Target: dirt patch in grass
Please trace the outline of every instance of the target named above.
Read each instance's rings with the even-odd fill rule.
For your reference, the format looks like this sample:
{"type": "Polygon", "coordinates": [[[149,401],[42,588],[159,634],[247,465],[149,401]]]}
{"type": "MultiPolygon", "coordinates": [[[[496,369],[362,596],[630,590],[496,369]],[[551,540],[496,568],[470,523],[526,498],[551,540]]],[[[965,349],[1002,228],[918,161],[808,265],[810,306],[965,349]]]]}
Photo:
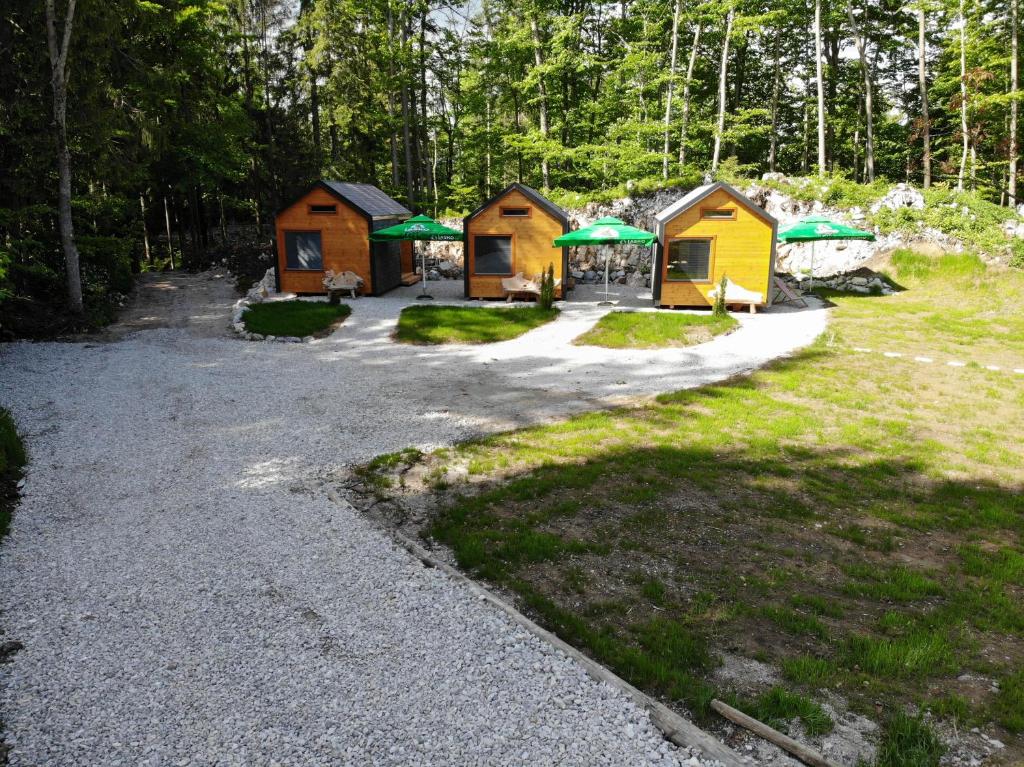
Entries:
{"type": "Polygon", "coordinates": [[[615,311],[604,315],[590,330],[576,338],[573,343],[577,345],[593,345],[611,348],[663,348],[691,346],[712,340],[715,336],[729,332],[738,326],[738,322],[728,315],[718,316],[711,314],[682,314],[663,312],[639,312],[615,311]]]}
{"type": "MultiPolygon", "coordinates": [[[[855,345],[930,353],[956,343],[962,324],[935,322],[944,309],[961,313],[963,288],[932,270],[923,279],[902,275],[908,291],[889,297],[837,296],[833,324],[816,345],[747,378],[659,397],[657,404],[596,413],[474,441],[429,455],[397,458],[374,486],[372,505],[378,516],[445,547],[461,568],[518,599],[538,620],[639,686],[707,722],[711,694],[791,724],[802,736],[820,744],[828,725],[811,704],[837,699],[882,726],[880,764],[936,764],[941,749],[929,737],[942,733],[953,756],[1012,763],[1023,758],[1019,669],[1024,653],[1024,426],[1024,381],[1006,371],[947,367],[854,352],[855,345]],[[719,654],[756,660],[778,670],[779,678],[761,687],[743,688],[715,677],[719,654]],[[678,663],[661,655],[653,636],[681,647],[678,663]],[[970,727],[1007,744],[1002,752],[970,727]]],[[[1003,324],[1024,327],[1015,310],[1024,296],[1024,274],[973,275],[976,312],[1003,314],[1003,324]]],[[[976,338],[971,353],[1009,361],[1024,349],[1024,341],[976,338]]]]}
{"type": "Polygon", "coordinates": [[[430,345],[452,343],[479,344],[510,340],[555,319],[559,313],[558,308],[544,309],[540,307],[507,308],[464,307],[437,305],[433,306],[411,306],[402,310],[394,338],[401,343],[430,345]]]}
{"type": "Polygon", "coordinates": [[[334,331],[351,313],[351,307],[346,304],[333,305],[329,303],[293,300],[268,302],[252,305],[242,316],[247,331],[265,336],[288,337],[325,337],[334,331]]]}

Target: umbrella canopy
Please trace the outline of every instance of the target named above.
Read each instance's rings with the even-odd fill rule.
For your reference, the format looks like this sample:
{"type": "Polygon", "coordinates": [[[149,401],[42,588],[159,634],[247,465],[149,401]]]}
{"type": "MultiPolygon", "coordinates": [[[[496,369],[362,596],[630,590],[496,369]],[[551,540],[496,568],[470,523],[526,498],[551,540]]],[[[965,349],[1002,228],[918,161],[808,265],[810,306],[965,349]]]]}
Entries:
{"type": "Polygon", "coordinates": [[[399,224],[369,233],[370,241],[396,241],[407,240],[430,241],[460,241],[463,236],[461,232],[445,226],[425,215],[417,215],[399,224]]]}
{"type": "Polygon", "coordinates": [[[607,245],[619,243],[637,243],[648,246],[652,245],[656,239],[656,234],[627,225],[620,219],[613,217],[602,217],[589,226],[567,233],[554,240],[554,247],[598,245],[607,245]]]}
{"type": "Polygon", "coordinates": [[[823,240],[860,240],[875,241],[875,235],[870,232],[856,229],[847,225],[833,221],[821,216],[812,216],[803,219],[777,234],[778,240],[783,243],[808,242],[823,240]]]}

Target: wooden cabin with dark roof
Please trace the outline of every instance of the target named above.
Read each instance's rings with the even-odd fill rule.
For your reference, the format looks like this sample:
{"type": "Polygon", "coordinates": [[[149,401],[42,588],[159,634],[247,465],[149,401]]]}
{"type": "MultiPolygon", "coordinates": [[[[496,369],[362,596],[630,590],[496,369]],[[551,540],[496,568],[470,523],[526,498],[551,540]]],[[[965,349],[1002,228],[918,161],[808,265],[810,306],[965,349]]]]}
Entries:
{"type": "Polygon", "coordinates": [[[653,295],[657,306],[706,307],[714,303],[711,292],[717,288],[723,277],[751,295],[743,303],[754,305],[770,305],[776,257],[777,220],[743,194],[723,181],[696,188],[655,216],[657,239],[653,295]]]}
{"type": "Polygon", "coordinates": [[[554,239],[569,231],[569,220],[565,212],[534,189],[521,183],[513,183],[484,203],[464,219],[464,281],[466,298],[501,298],[506,295],[501,280],[521,273],[525,279],[539,281],[539,276],[552,264],[554,268],[554,277],[557,282],[556,297],[563,298],[568,270],[568,248],[554,248],[554,239]]]}
{"type": "Polygon", "coordinates": [[[362,294],[380,295],[402,284],[404,276],[414,272],[412,244],[408,242],[370,243],[369,233],[400,223],[412,216],[412,212],[371,184],[320,181],[304,194],[279,212],[276,217],[277,264],[280,291],[304,294],[322,294],[326,292],[322,281],[327,270],[337,273],[351,271],[363,279],[362,294]]]}

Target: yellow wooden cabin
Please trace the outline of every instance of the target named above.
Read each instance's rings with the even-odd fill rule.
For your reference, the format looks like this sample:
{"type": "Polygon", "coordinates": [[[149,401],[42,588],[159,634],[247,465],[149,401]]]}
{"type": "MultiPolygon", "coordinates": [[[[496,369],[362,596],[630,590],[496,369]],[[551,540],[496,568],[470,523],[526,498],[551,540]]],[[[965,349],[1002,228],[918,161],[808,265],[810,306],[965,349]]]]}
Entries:
{"type": "Polygon", "coordinates": [[[501,280],[519,273],[531,281],[553,264],[555,280],[559,281],[555,296],[562,299],[568,270],[568,248],[553,248],[553,240],[570,230],[566,213],[534,189],[519,183],[513,183],[479,207],[464,219],[464,281],[466,298],[501,298],[505,295],[501,280]]]}
{"type": "Polygon", "coordinates": [[[327,269],[337,273],[352,271],[364,280],[361,293],[379,296],[403,283],[403,275],[414,271],[411,242],[370,243],[369,232],[400,223],[413,215],[410,211],[371,184],[321,181],[276,215],[277,265],[279,289],[284,292],[324,294],[323,278],[327,269]]]}
{"type": "Polygon", "coordinates": [[[770,306],[776,255],[776,239],[778,222],[744,195],[726,183],[718,182],[697,188],[656,215],[658,237],[653,292],[656,306],[703,307],[714,304],[708,294],[717,287],[723,276],[743,289],[761,294],[760,306],[770,306]]]}

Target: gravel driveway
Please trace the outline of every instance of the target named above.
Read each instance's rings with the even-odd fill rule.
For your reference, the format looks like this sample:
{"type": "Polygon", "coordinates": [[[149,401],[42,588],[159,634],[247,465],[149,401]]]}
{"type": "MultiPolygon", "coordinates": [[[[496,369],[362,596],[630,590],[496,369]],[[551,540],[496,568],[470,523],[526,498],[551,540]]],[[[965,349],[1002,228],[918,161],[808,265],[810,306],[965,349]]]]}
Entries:
{"type": "Polygon", "coordinates": [[[25,646],[0,672],[0,709],[12,765],[415,765],[564,765],[701,764],[664,741],[639,709],[439,573],[424,567],[363,519],[309,491],[312,481],[334,467],[411,445],[428,446],[589,408],[612,400],[719,380],[810,342],[825,327],[823,310],[744,317],[741,330],[701,347],[667,352],[615,352],[567,346],[567,341],[595,320],[603,309],[572,304],[558,321],[511,342],[485,347],[422,348],[393,345],[387,338],[409,294],[355,301],[353,314],[333,337],[308,345],[246,343],[224,334],[234,297],[227,279],[173,277],[173,297],[160,313],[134,309],[107,342],[0,346],[0,403],[12,410],[29,443],[31,461],[24,498],[0,555],[0,618],[5,638],[25,646]]]}

